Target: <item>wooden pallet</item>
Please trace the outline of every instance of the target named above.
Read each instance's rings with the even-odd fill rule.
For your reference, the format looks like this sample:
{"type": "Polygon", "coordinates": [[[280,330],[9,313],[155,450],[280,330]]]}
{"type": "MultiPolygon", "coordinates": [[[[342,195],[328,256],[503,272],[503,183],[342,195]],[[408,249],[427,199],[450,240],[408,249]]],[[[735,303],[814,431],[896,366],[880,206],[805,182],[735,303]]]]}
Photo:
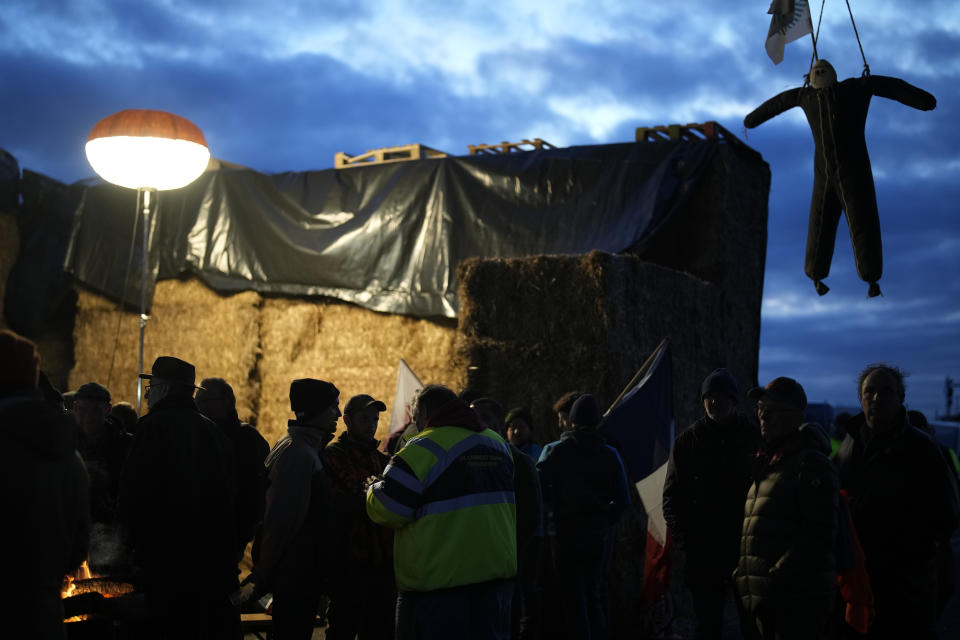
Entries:
{"type": "Polygon", "coordinates": [[[544,148],[551,149],[557,147],[539,138],[532,139],[534,140],[525,139],[519,142],[509,142],[505,141],[498,144],[490,144],[468,145],[469,155],[488,154],[504,154],[514,152],[544,149],[544,148]]]}
{"type": "Polygon", "coordinates": [[[734,138],[733,134],[713,120],[700,124],[694,123],[683,125],[677,124],[649,127],[637,127],[636,132],[636,141],[675,141],[682,140],[686,141],[709,140],[720,138],[734,138]]]}
{"type": "Polygon", "coordinates": [[[335,168],[339,169],[360,166],[376,165],[384,163],[446,157],[447,153],[439,151],[418,143],[370,150],[360,155],[351,156],[343,152],[335,152],[335,168]]]}

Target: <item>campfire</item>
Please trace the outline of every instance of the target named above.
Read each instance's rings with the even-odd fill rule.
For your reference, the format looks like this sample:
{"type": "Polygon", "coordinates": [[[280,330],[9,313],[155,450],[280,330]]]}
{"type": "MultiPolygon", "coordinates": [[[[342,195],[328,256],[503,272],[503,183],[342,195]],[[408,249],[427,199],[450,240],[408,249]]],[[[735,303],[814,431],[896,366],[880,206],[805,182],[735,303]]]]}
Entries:
{"type": "Polygon", "coordinates": [[[96,611],[102,598],[111,598],[134,593],[134,587],[129,583],[113,577],[93,575],[86,560],[76,571],[65,576],[61,592],[61,596],[64,602],[66,617],[64,622],[75,622],[87,620],[90,612],[96,611]],[[77,613],[82,611],[86,613],[77,613]]]}

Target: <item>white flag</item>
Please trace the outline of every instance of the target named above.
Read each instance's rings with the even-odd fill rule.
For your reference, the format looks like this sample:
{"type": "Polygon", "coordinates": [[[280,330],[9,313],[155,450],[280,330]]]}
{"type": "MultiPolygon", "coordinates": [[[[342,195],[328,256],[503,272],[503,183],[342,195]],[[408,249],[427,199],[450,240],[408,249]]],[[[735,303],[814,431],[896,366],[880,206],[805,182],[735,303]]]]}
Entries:
{"type": "Polygon", "coordinates": [[[396,391],[392,407],[392,412],[388,434],[391,435],[408,424],[412,418],[413,402],[423,385],[419,379],[404,360],[400,359],[398,365],[396,391]]]}
{"type": "Polygon", "coordinates": [[[765,47],[768,54],[775,65],[783,61],[785,45],[813,32],[808,0],[773,0],[768,11],[772,16],[765,47]]]}

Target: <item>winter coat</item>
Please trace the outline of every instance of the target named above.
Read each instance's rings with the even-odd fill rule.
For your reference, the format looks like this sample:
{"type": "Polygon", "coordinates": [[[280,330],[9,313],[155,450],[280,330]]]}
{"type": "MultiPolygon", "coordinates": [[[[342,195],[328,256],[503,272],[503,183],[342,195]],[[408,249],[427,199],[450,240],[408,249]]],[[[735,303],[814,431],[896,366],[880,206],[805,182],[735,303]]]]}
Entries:
{"type": "Polygon", "coordinates": [[[837,577],[835,554],[839,492],[835,469],[828,457],[830,450],[828,438],[818,424],[805,424],[771,453],[765,452],[758,454],[754,477],[745,501],[739,561],[734,575],[735,584],[746,611],[756,616],[766,611],[778,611],[778,626],[789,626],[795,617],[825,616],[835,600],[837,577]]]}
{"type": "Polygon", "coordinates": [[[235,462],[235,484],[237,492],[236,524],[238,549],[241,554],[248,543],[253,539],[256,528],[262,520],[265,506],[266,470],[264,463],[269,451],[269,445],[254,427],[246,423],[241,422],[235,412],[226,420],[216,423],[231,443],[235,462]]]}
{"type": "Polygon", "coordinates": [[[78,432],[78,450],[85,463],[90,479],[90,501],[92,522],[112,524],[116,522],[116,508],[119,491],[121,473],[133,439],[131,435],[125,432],[115,417],[108,415],[104,422],[102,436],[95,442],[89,441],[83,431],[78,432]]]}
{"type": "Polygon", "coordinates": [[[560,440],[546,445],[537,464],[540,475],[548,532],[555,535],[566,548],[591,547],[604,537],[630,503],[629,491],[624,466],[617,451],[606,443],[601,435],[594,429],[582,428],[563,432],[560,440]]]}
{"type": "Polygon", "coordinates": [[[84,466],[74,447],[74,420],[38,398],[22,396],[0,396],[0,483],[4,488],[0,502],[0,510],[4,515],[4,526],[0,527],[0,548],[5,549],[3,582],[0,588],[0,613],[4,620],[3,634],[13,638],[59,639],[64,637],[61,586],[64,576],[78,566],[86,557],[90,533],[88,480],[84,466]]]}
{"type": "Polygon", "coordinates": [[[371,486],[367,494],[367,512],[372,521],[395,529],[394,548],[394,566],[398,591],[424,592],[511,578],[517,575],[517,535],[514,484],[514,463],[507,443],[495,432],[476,423],[468,426],[435,426],[424,429],[395,454],[381,480],[371,486]]]}
{"type": "Polygon", "coordinates": [[[159,401],[140,420],[122,473],[119,502],[120,522],[125,527],[135,560],[142,570],[145,591],[161,594],[181,594],[185,597],[215,597],[219,594],[227,594],[236,587],[237,577],[234,455],[230,443],[217,426],[198,411],[191,396],[169,396],[159,401]]]}
{"type": "Polygon", "coordinates": [[[390,458],[376,448],[379,443],[376,439],[361,440],[344,431],[337,440],[326,447],[323,452],[323,460],[331,485],[331,493],[336,514],[338,534],[337,551],[338,568],[337,581],[350,580],[357,572],[386,574],[393,578],[393,533],[391,529],[374,524],[366,515],[366,491],[368,478],[382,476],[390,458]]]}
{"type": "Polygon", "coordinates": [[[336,535],[334,510],[329,479],[322,464],[321,451],[332,436],[327,432],[290,420],[287,434],[276,443],[267,458],[268,482],[265,513],[260,537],[256,544],[254,575],[259,588],[266,591],[330,593],[330,582],[333,572],[336,535]]]}
{"type": "Polygon", "coordinates": [[[670,455],[663,493],[663,512],[674,542],[685,552],[688,583],[715,582],[729,577],[738,561],[745,497],[752,480],[756,453],[761,444],[759,429],[740,414],[735,414],[728,423],[719,424],[705,415],[677,436],[670,455]]]}
{"type": "Polygon", "coordinates": [[[940,452],[930,438],[907,423],[905,410],[896,430],[878,437],[867,428],[862,413],[852,419],[847,434],[835,458],[841,486],[849,494],[851,512],[864,553],[876,603],[877,615],[874,631],[882,632],[886,628],[930,630],[935,624],[937,587],[936,574],[937,542],[948,538],[957,525],[957,514],[952,505],[950,484],[940,452]]]}

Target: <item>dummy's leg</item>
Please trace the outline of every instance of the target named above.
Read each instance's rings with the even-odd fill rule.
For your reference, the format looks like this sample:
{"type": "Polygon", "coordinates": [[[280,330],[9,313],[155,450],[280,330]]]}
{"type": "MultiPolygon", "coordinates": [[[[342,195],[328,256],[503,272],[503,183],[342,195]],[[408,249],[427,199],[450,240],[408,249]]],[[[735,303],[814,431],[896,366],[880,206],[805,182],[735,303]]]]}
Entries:
{"type": "Polygon", "coordinates": [[[830,289],[821,281],[828,276],[833,255],[838,224],[841,212],[841,201],[833,185],[819,169],[815,167],[814,187],[811,201],[805,263],[805,274],[813,280],[818,294],[822,296],[830,289]]]}
{"type": "Polygon", "coordinates": [[[882,274],[882,243],[876,196],[869,160],[864,163],[854,175],[843,177],[843,190],[846,202],[844,207],[852,244],[858,274],[861,279],[869,283],[868,297],[879,296],[881,292],[877,282],[882,274]]]}

